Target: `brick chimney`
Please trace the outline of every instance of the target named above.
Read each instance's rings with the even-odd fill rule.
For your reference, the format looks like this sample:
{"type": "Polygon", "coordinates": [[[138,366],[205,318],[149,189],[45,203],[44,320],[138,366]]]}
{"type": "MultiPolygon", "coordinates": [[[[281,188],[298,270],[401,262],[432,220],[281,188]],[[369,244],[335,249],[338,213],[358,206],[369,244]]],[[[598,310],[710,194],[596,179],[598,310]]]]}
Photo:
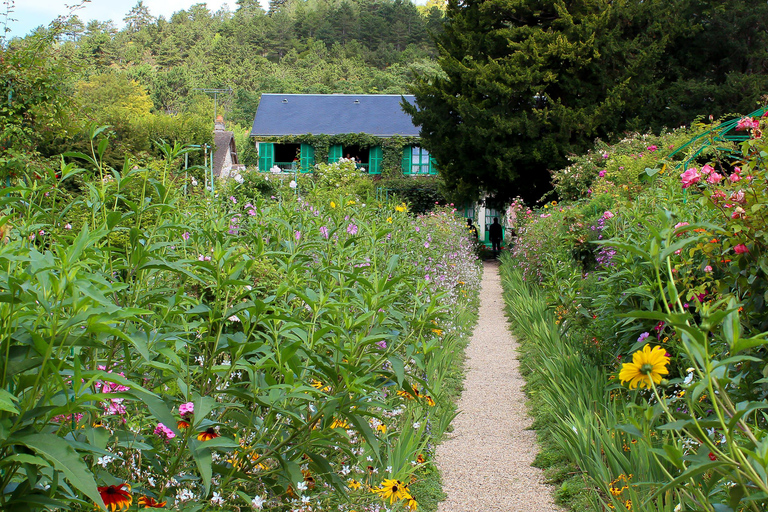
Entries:
{"type": "Polygon", "coordinates": [[[215,131],[224,131],[225,129],[225,124],[224,119],[222,115],[218,115],[216,118],[214,128],[215,131]]]}

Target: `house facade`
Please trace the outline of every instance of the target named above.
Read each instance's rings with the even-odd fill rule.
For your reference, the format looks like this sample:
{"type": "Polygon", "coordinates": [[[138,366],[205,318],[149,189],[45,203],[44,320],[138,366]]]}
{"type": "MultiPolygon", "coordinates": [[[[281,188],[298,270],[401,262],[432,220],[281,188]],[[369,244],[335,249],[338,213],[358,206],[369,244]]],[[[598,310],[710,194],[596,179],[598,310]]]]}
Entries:
{"type": "Polygon", "coordinates": [[[410,117],[401,109],[401,101],[414,102],[414,96],[364,94],[262,94],[250,136],[254,138],[259,154],[259,167],[261,171],[288,171],[311,172],[315,164],[322,162],[333,163],[342,158],[354,158],[358,165],[372,175],[400,173],[404,175],[437,175],[437,164],[427,151],[418,144],[419,134],[410,117]]]}

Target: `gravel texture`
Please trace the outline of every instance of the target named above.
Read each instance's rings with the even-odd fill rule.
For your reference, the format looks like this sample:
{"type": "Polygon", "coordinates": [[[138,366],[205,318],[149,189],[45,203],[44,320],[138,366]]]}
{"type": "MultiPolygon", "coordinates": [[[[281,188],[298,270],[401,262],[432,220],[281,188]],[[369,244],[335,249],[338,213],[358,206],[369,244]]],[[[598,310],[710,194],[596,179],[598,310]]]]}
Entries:
{"type": "Polygon", "coordinates": [[[534,431],[528,429],[532,423],[526,412],[525,397],[522,388],[525,382],[520,374],[516,352],[518,343],[510,333],[504,313],[502,292],[497,262],[485,262],[481,285],[479,320],[467,349],[467,370],[463,392],[458,404],[459,414],[453,423],[454,430],[437,449],[436,463],[443,475],[444,491],[448,498],[438,506],[438,512],[484,512],[493,511],[516,512],[559,512],[552,499],[552,489],[544,483],[542,471],[531,466],[538,450],[534,431]]]}

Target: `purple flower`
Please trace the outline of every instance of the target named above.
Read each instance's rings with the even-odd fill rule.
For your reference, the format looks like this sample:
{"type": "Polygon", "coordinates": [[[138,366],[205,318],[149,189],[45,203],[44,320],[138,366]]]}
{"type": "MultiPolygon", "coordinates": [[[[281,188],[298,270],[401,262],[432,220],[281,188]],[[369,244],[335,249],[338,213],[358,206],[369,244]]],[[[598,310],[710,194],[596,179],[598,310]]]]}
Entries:
{"type": "Polygon", "coordinates": [[[349,224],[347,228],[347,233],[354,236],[355,235],[356,235],[358,231],[358,227],[354,224],[349,224]]]}
{"type": "Polygon", "coordinates": [[[607,170],[604,169],[599,172],[599,177],[603,177],[607,174],[607,170]]]}
{"type": "Polygon", "coordinates": [[[329,238],[329,233],[327,227],[323,226],[322,225],[319,229],[320,232],[323,237],[327,239],[329,238]]]}
{"type": "Polygon", "coordinates": [[[376,343],[376,344],[379,348],[384,349],[388,348],[387,347],[387,345],[386,341],[382,340],[376,343]]]}
{"type": "Polygon", "coordinates": [[[188,241],[190,237],[190,233],[188,232],[184,232],[182,235],[183,240],[188,241]]]}
{"type": "Polygon", "coordinates": [[[295,237],[296,241],[299,241],[301,238],[301,231],[297,231],[299,230],[295,231],[295,237]]]}
{"type": "Polygon", "coordinates": [[[234,203],[232,204],[237,204],[237,200],[234,196],[230,196],[229,199],[234,203]]]}
{"type": "Polygon", "coordinates": [[[643,341],[651,335],[647,332],[643,332],[636,341],[641,342],[643,341]]]}

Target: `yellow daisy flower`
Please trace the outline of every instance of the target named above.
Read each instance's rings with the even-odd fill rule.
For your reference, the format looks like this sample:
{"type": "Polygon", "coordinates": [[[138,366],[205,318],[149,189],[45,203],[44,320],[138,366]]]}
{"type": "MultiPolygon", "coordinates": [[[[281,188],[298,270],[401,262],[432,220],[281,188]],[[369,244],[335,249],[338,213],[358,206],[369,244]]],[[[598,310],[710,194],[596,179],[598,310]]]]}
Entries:
{"type": "Polygon", "coordinates": [[[662,376],[670,373],[665,366],[669,363],[669,359],[664,348],[657,346],[652,349],[648,343],[641,349],[634,353],[632,362],[623,364],[619,376],[621,383],[629,382],[629,388],[631,389],[647,387],[651,388],[651,382],[658,384],[662,381],[662,376]]]}
{"type": "Polygon", "coordinates": [[[380,487],[371,489],[372,491],[380,496],[383,501],[389,500],[391,506],[396,500],[399,500],[407,499],[410,495],[407,489],[407,485],[398,480],[390,479],[385,479],[382,483],[380,487]]]}

